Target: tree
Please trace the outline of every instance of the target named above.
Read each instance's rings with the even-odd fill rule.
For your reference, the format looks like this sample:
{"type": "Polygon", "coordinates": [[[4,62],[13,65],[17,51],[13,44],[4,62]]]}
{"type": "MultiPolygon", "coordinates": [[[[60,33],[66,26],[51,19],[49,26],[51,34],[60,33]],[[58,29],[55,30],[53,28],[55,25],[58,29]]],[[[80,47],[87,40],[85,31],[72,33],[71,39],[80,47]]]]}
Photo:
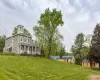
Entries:
{"type": "Polygon", "coordinates": [[[0,36],[0,52],[3,52],[3,49],[5,45],[5,40],[6,36],[4,35],[2,36],[0,36]]]}
{"type": "Polygon", "coordinates": [[[81,52],[83,55],[83,59],[88,59],[89,51],[89,47],[84,45],[81,50],[81,52]]]}
{"type": "Polygon", "coordinates": [[[16,26],[13,31],[12,35],[16,35],[18,32],[18,30],[16,26]]]}
{"type": "Polygon", "coordinates": [[[90,49],[91,44],[92,34],[87,34],[89,35],[85,36],[86,40],[83,48],[85,58],[88,59],[89,59],[89,55],[90,49]]]}
{"type": "Polygon", "coordinates": [[[28,34],[26,35],[31,35],[28,30],[24,28],[24,33],[28,34]]]}
{"type": "Polygon", "coordinates": [[[83,33],[79,33],[76,37],[74,44],[74,46],[73,44],[71,50],[75,58],[75,60],[77,64],[81,64],[82,61],[84,57],[84,51],[83,50],[85,49],[84,44],[86,40],[85,41],[85,37],[83,33]]]}
{"type": "Polygon", "coordinates": [[[63,55],[64,57],[66,53],[65,49],[66,48],[62,46],[60,50],[59,56],[60,56],[61,59],[63,55]]]}
{"type": "Polygon", "coordinates": [[[90,49],[89,58],[92,64],[93,60],[94,61],[98,63],[99,63],[99,69],[100,67],[100,24],[97,24],[94,30],[92,38],[91,43],[90,49]]]}
{"type": "Polygon", "coordinates": [[[86,37],[86,43],[89,48],[91,45],[92,34],[88,34],[86,37]]]}
{"type": "MultiPolygon", "coordinates": [[[[12,35],[16,35],[18,33],[18,29],[17,26],[16,26],[13,31],[12,35]]],[[[28,35],[32,35],[28,32],[28,30],[24,28],[24,33],[28,35]]],[[[19,26],[19,25],[18,24],[18,26],[19,26]]]]}
{"type": "Polygon", "coordinates": [[[61,11],[57,11],[56,9],[50,10],[49,8],[45,10],[45,13],[42,13],[40,17],[40,20],[38,21],[38,25],[33,28],[38,41],[43,49],[45,49],[46,53],[45,55],[49,56],[47,57],[49,58],[52,53],[52,48],[53,50],[52,46],[53,48],[55,42],[57,45],[57,41],[58,43],[59,41],[62,37],[59,32],[58,30],[58,26],[62,25],[61,26],[64,24],[64,23],[62,19],[62,16],[61,11]]]}

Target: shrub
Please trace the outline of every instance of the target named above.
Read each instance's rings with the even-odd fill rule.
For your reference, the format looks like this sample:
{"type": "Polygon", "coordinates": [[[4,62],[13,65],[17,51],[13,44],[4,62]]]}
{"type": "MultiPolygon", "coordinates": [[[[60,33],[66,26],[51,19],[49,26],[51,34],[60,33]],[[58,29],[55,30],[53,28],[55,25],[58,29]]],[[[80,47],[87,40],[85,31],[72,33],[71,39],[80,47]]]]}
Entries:
{"type": "Polygon", "coordinates": [[[16,55],[14,52],[4,52],[0,54],[1,55],[9,55],[13,56],[16,55]]]}

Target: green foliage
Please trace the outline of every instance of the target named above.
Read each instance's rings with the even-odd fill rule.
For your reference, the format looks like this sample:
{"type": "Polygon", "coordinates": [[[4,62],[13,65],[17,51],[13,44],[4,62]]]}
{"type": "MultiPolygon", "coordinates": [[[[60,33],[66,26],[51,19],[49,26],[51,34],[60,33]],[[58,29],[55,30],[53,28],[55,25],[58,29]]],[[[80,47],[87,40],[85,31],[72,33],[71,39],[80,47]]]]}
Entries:
{"type": "MultiPolygon", "coordinates": [[[[18,29],[17,26],[16,26],[13,31],[12,35],[16,35],[18,33],[18,29]]],[[[24,33],[28,35],[32,35],[28,32],[28,30],[24,28],[24,33]]],[[[18,24],[18,26],[19,26],[19,25],[18,24]]]]}
{"type": "Polygon", "coordinates": [[[73,44],[71,50],[75,58],[75,60],[77,64],[81,64],[82,61],[85,57],[86,59],[89,51],[89,48],[83,44],[87,41],[86,40],[85,37],[83,33],[79,33],[76,37],[74,44],[74,46],[73,44]]]}
{"type": "Polygon", "coordinates": [[[100,24],[97,24],[94,30],[94,33],[92,37],[90,49],[90,55],[89,53],[90,59],[90,61],[94,61],[98,63],[99,63],[99,68],[100,66],[100,24]]]}
{"type": "Polygon", "coordinates": [[[65,52],[65,56],[73,56],[73,53],[71,52],[65,52]]]}
{"type": "Polygon", "coordinates": [[[6,56],[10,55],[8,56],[13,56],[17,54],[13,52],[2,52],[4,53],[0,53],[0,55],[8,55],[6,56]]]}
{"type": "Polygon", "coordinates": [[[26,35],[31,35],[28,31],[28,30],[24,28],[24,33],[28,34],[26,35]]]}
{"type": "Polygon", "coordinates": [[[16,26],[13,31],[12,35],[16,35],[18,32],[18,30],[16,26]]]}
{"type": "Polygon", "coordinates": [[[83,59],[88,59],[89,51],[90,50],[89,47],[85,46],[83,46],[81,50],[81,53],[83,53],[82,57],[83,55],[83,59]]]}
{"type": "Polygon", "coordinates": [[[64,56],[66,54],[65,47],[61,47],[60,52],[59,50],[59,55],[61,59],[63,55],[64,56]]]}
{"type": "Polygon", "coordinates": [[[50,10],[51,9],[46,9],[44,13],[41,14],[40,19],[38,22],[38,23],[39,24],[34,27],[33,28],[34,31],[38,42],[42,49],[43,52],[44,50],[44,55],[47,57],[51,57],[49,56],[57,52],[58,48],[57,50],[58,46],[58,43],[62,43],[59,41],[63,38],[60,34],[58,30],[58,26],[65,24],[64,23],[62,19],[62,16],[61,11],[57,11],[56,9],[50,10]]]}
{"type": "Polygon", "coordinates": [[[81,65],[80,64],[80,57],[78,53],[76,56],[75,54],[75,64],[81,65]]]}
{"type": "Polygon", "coordinates": [[[74,43],[77,48],[80,48],[84,46],[85,38],[83,33],[79,33],[76,37],[75,42],[74,43]]]}
{"type": "Polygon", "coordinates": [[[4,35],[2,36],[0,36],[0,52],[3,52],[3,49],[5,45],[5,40],[6,36],[4,35]]]}
{"type": "Polygon", "coordinates": [[[89,80],[88,77],[89,76],[92,74],[100,74],[100,71],[98,71],[90,69],[83,68],[82,66],[74,65],[76,64],[63,63],[55,60],[51,60],[46,58],[40,57],[39,57],[23,56],[0,56],[0,79],[3,80],[89,80]]]}

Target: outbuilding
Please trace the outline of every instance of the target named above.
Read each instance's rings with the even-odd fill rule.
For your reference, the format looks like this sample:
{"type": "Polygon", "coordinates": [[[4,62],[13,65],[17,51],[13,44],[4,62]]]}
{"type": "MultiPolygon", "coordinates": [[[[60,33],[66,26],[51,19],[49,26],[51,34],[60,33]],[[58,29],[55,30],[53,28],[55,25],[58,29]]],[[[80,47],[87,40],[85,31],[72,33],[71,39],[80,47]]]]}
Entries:
{"type": "Polygon", "coordinates": [[[82,62],[82,66],[89,68],[92,67],[93,68],[99,68],[99,63],[94,62],[93,60],[92,65],[93,66],[90,65],[90,61],[86,59],[85,58],[82,62]]]}
{"type": "Polygon", "coordinates": [[[55,59],[62,62],[74,63],[74,56],[62,56],[60,59],[60,56],[51,56],[51,59],[55,59]]]}
{"type": "Polygon", "coordinates": [[[74,63],[74,57],[72,56],[61,56],[63,57],[59,60],[63,62],[74,63]]]}

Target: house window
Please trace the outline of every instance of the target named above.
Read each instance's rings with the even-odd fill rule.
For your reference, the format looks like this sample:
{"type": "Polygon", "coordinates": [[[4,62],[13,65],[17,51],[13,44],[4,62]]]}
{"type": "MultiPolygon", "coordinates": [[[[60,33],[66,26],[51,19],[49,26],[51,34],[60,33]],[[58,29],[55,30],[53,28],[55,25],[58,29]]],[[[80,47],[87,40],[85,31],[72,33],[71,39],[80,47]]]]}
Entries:
{"type": "Polygon", "coordinates": [[[28,38],[28,44],[30,42],[30,38],[28,38]]]}
{"type": "Polygon", "coordinates": [[[20,38],[21,43],[23,40],[22,35],[20,38]]]}
{"type": "Polygon", "coordinates": [[[35,51],[35,47],[33,47],[33,51],[35,51]]]}
{"type": "Polygon", "coordinates": [[[22,37],[21,40],[22,42],[22,37]]]}
{"type": "Polygon", "coordinates": [[[23,50],[23,46],[21,46],[21,50],[23,50]]]}
{"type": "Polygon", "coordinates": [[[38,52],[39,48],[37,46],[36,48],[36,52],[38,52]]]}
{"type": "Polygon", "coordinates": [[[24,37],[24,41],[25,43],[27,39],[25,38],[27,37],[24,37]]]}

